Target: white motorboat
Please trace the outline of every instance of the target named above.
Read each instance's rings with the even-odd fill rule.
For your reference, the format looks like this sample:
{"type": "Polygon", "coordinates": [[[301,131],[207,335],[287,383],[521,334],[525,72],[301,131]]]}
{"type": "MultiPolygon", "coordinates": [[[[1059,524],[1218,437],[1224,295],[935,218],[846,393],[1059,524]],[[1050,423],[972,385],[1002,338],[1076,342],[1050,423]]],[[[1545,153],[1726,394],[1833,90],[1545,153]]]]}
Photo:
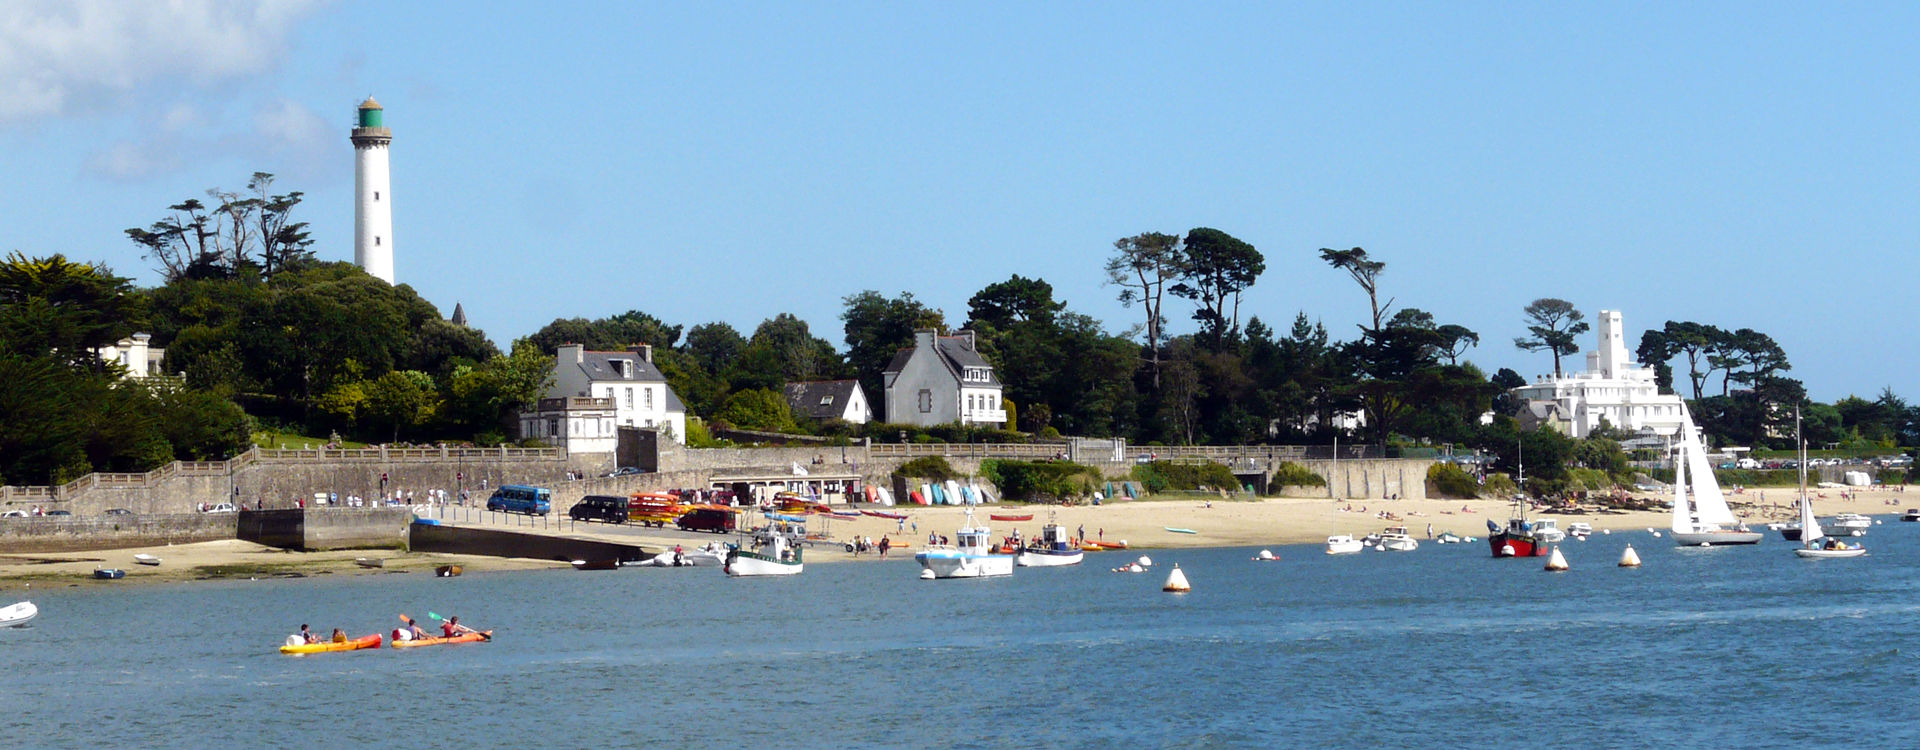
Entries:
{"type": "Polygon", "coordinates": [[[1584,539],[1594,533],[1591,525],[1585,522],[1572,522],[1565,532],[1565,535],[1580,539],[1584,539]]]}
{"type": "Polygon", "coordinates": [[[1545,518],[1537,518],[1532,521],[1534,537],[1541,542],[1552,544],[1561,542],[1567,537],[1567,533],[1557,527],[1557,519],[1545,518]]]}
{"type": "Polygon", "coordinates": [[[161,558],[148,554],[142,553],[138,553],[133,556],[134,561],[138,564],[152,566],[157,566],[161,564],[161,558]]]}
{"type": "Polygon", "coordinates": [[[1735,518],[1718,486],[1689,414],[1683,410],[1676,468],[1671,529],[1675,543],[1682,546],[1699,546],[1748,545],[1758,543],[1763,535],[1749,530],[1735,518]]]}
{"type": "Polygon", "coordinates": [[[966,510],[966,525],[957,531],[953,545],[938,545],[927,548],[915,555],[915,559],[936,578],[973,578],[1011,575],[1015,566],[1014,555],[993,554],[989,527],[982,525],[976,526],[971,505],[966,510]]]}
{"type": "Polygon", "coordinates": [[[1448,544],[1465,543],[1466,539],[1449,531],[1445,531],[1434,538],[1435,543],[1440,544],[1448,544]]]}
{"type": "Polygon", "coordinates": [[[15,628],[25,626],[37,616],[37,606],[28,601],[22,601],[0,609],[0,628],[15,628]]]}
{"type": "Polygon", "coordinates": [[[1871,529],[1872,519],[1866,515],[1854,513],[1841,513],[1833,516],[1820,523],[1824,533],[1828,536],[1861,536],[1871,529]]]}
{"type": "Polygon", "coordinates": [[[1408,531],[1405,526],[1394,526],[1386,529],[1380,533],[1375,547],[1383,551],[1412,551],[1418,548],[1418,542],[1408,531]]]}
{"type": "Polygon", "coordinates": [[[763,530],[755,535],[755,551],[747,551],[737,548],[729,549],[722,570],[731,577],[783,576],[800,574],[803,569],[803,549],[784,534],[763,530]]]}
{"type": "Polygon", "coordinates": [[[1326,554],[1332,555],[1358,553],[1363,550],[1363,543],[1350,535],[1341,534],[1328,537],[1326,543],[1326,554]]]}
{"type": "Polygon", "coordinates": [[[1042,528],[1040,538],[1020,549],[1015,556],[1015,565],[1022,567],[1041,567],[1074,565],[1083,562],[1085,552],[1071,543],[1071,536],[1064,527],[1050,522],[1042,528]]]}

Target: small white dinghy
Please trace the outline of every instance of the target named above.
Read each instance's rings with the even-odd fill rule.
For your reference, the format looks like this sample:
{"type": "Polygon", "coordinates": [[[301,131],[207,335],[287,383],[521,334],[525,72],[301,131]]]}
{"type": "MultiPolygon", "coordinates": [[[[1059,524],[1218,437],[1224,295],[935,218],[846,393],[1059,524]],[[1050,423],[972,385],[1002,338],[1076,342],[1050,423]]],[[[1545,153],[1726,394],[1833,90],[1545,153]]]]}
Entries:
{"type": "Polygon", "coordinates": [[[137,564],[152,566],[156,566],[160,565],[162,561],[159,557],[143,553],[139,553],[132,556],[134,560],[137,564]]]}
{"type": "Polygon", "coordinates": [[[0,609],[0,628],[12,628],[23,627],[37,616],[37,606],[25,600],[0,609]]]}

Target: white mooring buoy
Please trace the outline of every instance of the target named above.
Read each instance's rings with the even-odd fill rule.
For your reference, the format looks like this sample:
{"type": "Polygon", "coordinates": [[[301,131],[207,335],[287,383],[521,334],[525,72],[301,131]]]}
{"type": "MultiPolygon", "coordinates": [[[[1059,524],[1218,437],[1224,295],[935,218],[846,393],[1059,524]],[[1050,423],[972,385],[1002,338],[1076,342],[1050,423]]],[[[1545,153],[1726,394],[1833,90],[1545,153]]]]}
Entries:
{"type": "Polygon", "coordinates": [[[1153,564],[1152,560],[1147,555],[1141,555],[1136,561],[1137,564],[1143,568],[1150,568],[1153,564]]]}
{"type": "Polygon", "coordinates": [[[1565,571],[1569,569],[1569,565],[1558,547],[1555,547],[1545,566],[1545,570],[1550,571],[1565,571]]]}
{"type": "Polygon", "coordinates": [[[934,579],[936,576],[932,570],[923,568],[918,576],[923,580],[934,579]]]}
{"type": "Polygon", "coordinates": [[[1276,559],[1272,552],[1267,549],[1261,549],[1253,559],[1257,561],[1272,561],[1276,559]]]}
{"type": "Polygon", "coordinates": [[[1163,587],[1163,592],[1184,593],[1191,590],[1190,584],[1176,562],[1163,587]]]}
{"type": "Polygon", "coordinates": [[[1619,567],[1639,567],[1641,562],[1636,552],[1629,544],[1625,549],[1618,564],[1619,567]]]}
{"type": "Polygon", "coordinates": [[[1512,557],[1516,555],[1516,551],[1510,543],[1502,546],[1500,551],[1502,557],[1512,557]]]}

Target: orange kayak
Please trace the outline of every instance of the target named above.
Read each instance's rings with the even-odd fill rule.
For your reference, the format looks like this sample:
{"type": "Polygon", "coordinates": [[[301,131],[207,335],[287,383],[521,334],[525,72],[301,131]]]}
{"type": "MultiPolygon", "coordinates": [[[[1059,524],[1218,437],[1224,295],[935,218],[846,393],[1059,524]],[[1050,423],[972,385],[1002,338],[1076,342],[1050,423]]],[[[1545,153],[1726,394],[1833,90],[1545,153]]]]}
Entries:
{"type": "Polygon", "coordinates": [[[359,638],[340,642],[324,642],[308,644],[284,645],[280,647],[280,651],[285,654],[297,654],[320,653],[377,648],[382,644],[382,636],[377,633],[359,638]]]}
{"type": "Polygon", "coordinates": [[[438,637],[409,640],[394,640],[391,645],[395,648],[401,648],[487,641],[491,639],[492,629],[475,633],[469,633],[449,638],[445,637],[438,637]]]}

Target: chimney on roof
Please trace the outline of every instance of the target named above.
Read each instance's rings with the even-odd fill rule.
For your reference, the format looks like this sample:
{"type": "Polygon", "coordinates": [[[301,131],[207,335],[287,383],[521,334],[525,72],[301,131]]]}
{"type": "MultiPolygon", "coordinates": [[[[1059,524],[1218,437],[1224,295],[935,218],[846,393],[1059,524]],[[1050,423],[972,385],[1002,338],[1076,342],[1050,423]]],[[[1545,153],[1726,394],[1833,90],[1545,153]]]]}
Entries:
{"type": "Polygon", "coordinates": [[[628,351],[638,354],[642,360],[652,364],[652,346],[648,344],[632,344],[628,346],[628,351]]]}
{"type": "Polygon", "coordinates": [[[970,329],[961,329],[954,332],[953,337],[961,341],[967,350],[972,351],[977,351],[975,345],[975,333],[970,329]]]}
{"type": "Polygon", "coordinates": [[[938,333],[935,329],[917,329],[915,332],[915,347],[919,349],[933,349],[938,333]]]}
{"type": "Polygon", "coordinates": [[[571,362],[576,364],[584,362],[584,346],[580,344],[563,344],[557,348],[556,354],[558,362],[571,362]]]}

